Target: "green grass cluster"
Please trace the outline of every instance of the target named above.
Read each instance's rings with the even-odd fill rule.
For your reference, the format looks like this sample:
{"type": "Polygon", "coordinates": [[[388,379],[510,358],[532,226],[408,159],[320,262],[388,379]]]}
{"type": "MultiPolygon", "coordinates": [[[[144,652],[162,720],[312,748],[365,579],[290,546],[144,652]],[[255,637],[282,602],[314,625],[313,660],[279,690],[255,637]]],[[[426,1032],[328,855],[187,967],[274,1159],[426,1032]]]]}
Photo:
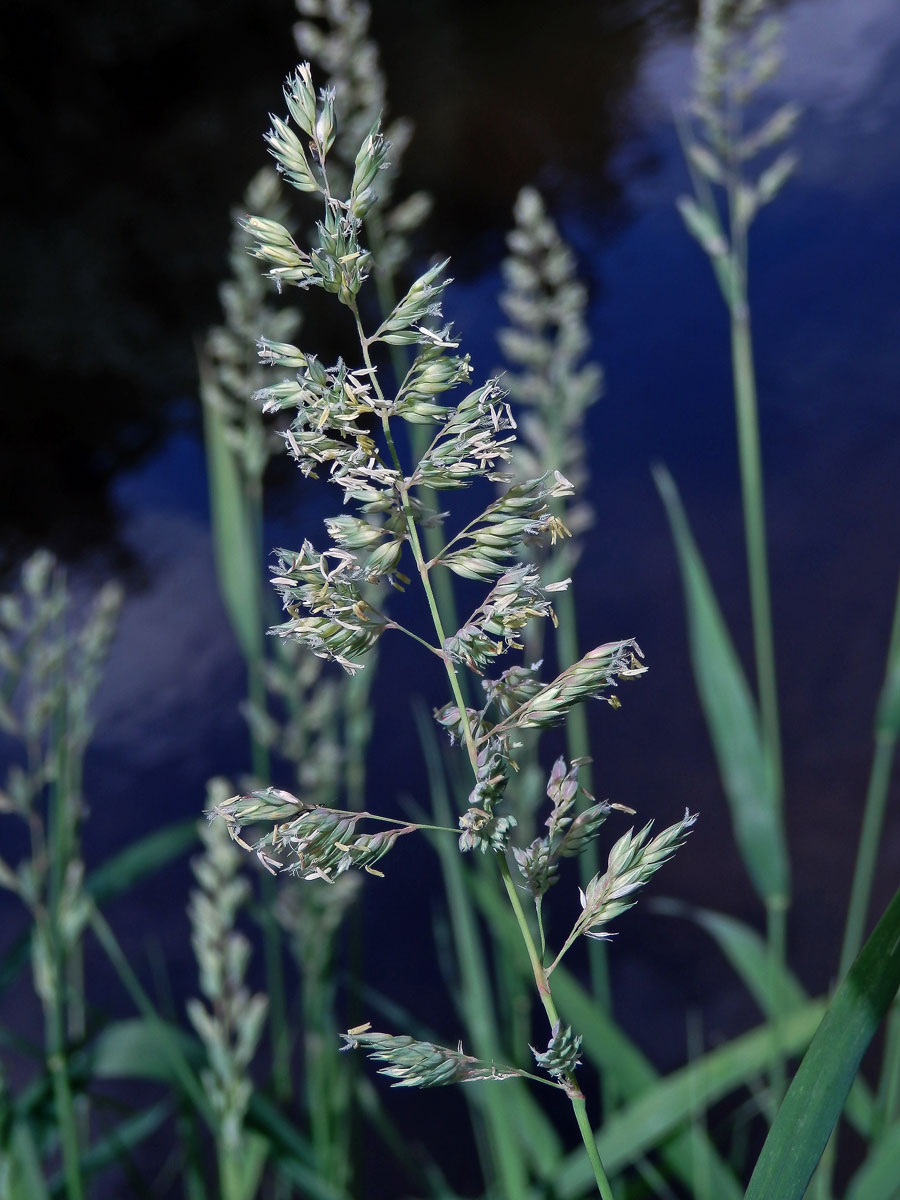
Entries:
{"type": "Polygon", "coordinates": [[[20,829],[22,854],[0,851],[0,883],[25,905],[29,929],[0,961],[0,993],[30,980],[44,1019],[39,1042],[0,1027],[0,1042],[31,1068],[15,1089],[0,1066],[0,1200],[83,1200],[115,1173],[138,1195],[333,1200],[385,1195],[378,1181],[389,1160],[407,1195],[451,1200],[455,1170],[427,1145],[413,1152],[386,1093],[356,1049],[398,1088],[462,1085],[470,1122],[455,1135],[461,1159],[478,1167],[484,1200],[691,1198],[695,1200],[892,1200],[900,1174],[900,892],[869,929],[870,890],[900,728],[900,593],[874,723],[875,749],[845,930],[835,937],[834,992],[811,998],[792,974],[788,953],[791,880],[759,430],[748,278],[750,224],[791,175],[792,105],[747,125],[748,105],[779,66],[779,30],[763,0],[702,0],[692,116],[682,131],[693,192],[677,201],[687,228],[709,259],[728,310],[754,661],[746,674],[671,474],[654,468],[680,566],[693,671],[742,860],[766,918],[765,937],[728,914],[669,905],[711,937],[763,1014],[760,1024],[663,1076],[614,1019],[605,940],[672,852],[690,856],[694,814],[659,832],[632,796],[594,797],[585,701],[617,699],[647,669],[631,630],[583,652],[570,590],[594,517],[579,496],[591,466],[584,415],[600,396],[603,372],[591,360],[578,267],[536,190],[524,189],[515,206],[501,293],[503,378],[479,376],[441,312],[446,262],[410,273],[410,238],[428,211],[427,197],[402,195],[398,158],[412,131],[407,121],[383,125],[385,90],[363,0],[298,0],[300,65],[285,82],[286,117],[274,116],[266,140],[276,164],[249,184],[231,250],[232,278],[222,287],[223,324],[206,337],[199,360],[218,585],[247,671],[248,775],[209,781],[205,822],[164,827],[87,873],[81,855],[86,809],[80,783],[92,702],[122,598],[107,587],[78,628],[64,573],[48,554],[35,554],[0,605],[0,725],[19,753],[0,794],[0,827],[20,829]],[[446,910],[436,937],[457,1020],[438,1033],[380,978],[365,898],[401,837],[437,866],[446,910]],[[146,991],[103,912],[108,902],[190,849],[194,884],[184,906],[198,971],[196,994],[180,1014],[146,991]],[[415,709],[430,794],[400,818],[370,811],[385,793],[367,777],[374,680],[403,636],[443,676],[447,701],[431,718],[415,709]],[[336,516],[276,555],[268,582],[263,529],[266,465],[286,450],[315,488],[336,485],[336,516]],[[131,1018],[94,1025],[83,967],[85,938],[96,939],[134,1005],[131,1018]],[[308,289],[320,289],[346,321],[346,357],[325,364],[305,310],[308,289]],[[109,1081],[149,1083],[131,1107],[110,1099],[109,1081]],[[395,615],[396,592],[418,593],[421,622],[395,615]],[[563,726],[565,754],[546,759],[543,732],[563,726]],[[859,1062],[881,1028],[881,1055],[863,1080],[859,1062]],[[463,488],[478,497],[478,516],[456,516],[463,488]],[[848,1129],[858,1150],[834,1185],[848,1129]],[[165,1160],[147,1174],[150,1143],[167,1145],[165,1160]],[[255,956],[264,983],[249,985],[255,956]]]}

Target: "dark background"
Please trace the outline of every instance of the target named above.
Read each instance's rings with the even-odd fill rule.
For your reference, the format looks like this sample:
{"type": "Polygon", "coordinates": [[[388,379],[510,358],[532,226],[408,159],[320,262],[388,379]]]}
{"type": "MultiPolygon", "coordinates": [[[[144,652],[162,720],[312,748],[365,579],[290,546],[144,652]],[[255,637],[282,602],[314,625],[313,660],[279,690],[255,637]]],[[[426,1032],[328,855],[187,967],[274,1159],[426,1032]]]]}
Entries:
{"type": "MultiPolygon", "coordinates": [[[[266,157],[261,138],[294,59],[289,1],[68,5],[13,0],[5,5],[2,196],[4,389],[0,466],[0,565],[8,577],[30,549],[48,544],[66,561],[78,596],[114,573],[127,585],[127,603],[98,704],[98,731],[88,764],[88,865],[163,822],[202,811],[206,778],[246,769],[242,667],[215,590],[193,345],[219,316],[216,288],[225,275],[231,208],[266,157]]],[[[575,249],[591,292],[592,353],[606,367],[606,396],[589,416],[591,499],[598,516],[576,579],[582,645],[638,635],[651,672],[623,696],[623,711],[591,708],[599,792],[666,823],[689,806],[703,815],[691,842],[659,879],[656,889],[760,923],[760,913],[731,841],[727,814],[690,676],[675,559],[648,465],[665,460],[678,481],[726,614],[746,657],[748,629],[726,318],[706,260],[682,229],[673,201],[688,186],[672,121],[690,91],[689,3],[539,3],[376,0],[373,24],[388,78],[392,112],[414,119],[418,132],[404,162],[405,187],[431,189],[436,200],[427,246],[454,256],[446,306],[482,379],[496,364],[498,266],[515,192],[536,182],[575,249]]],[[[900,272],[900,13],[890,0],[795,0],[785,5],[787,65],[770,96],[802,103],[798,175],[752,228],[751,272],[795,891],[789,952],[805,984],[820,992],[833,978],[862,805],[898,564],[900,452],[900,272]]],[[[756,1018],[751,1003],[699,933],[643,911],[624,921],[611,958],[621,1020],[664,1069],[685,1059],[684,1009],[699,1011],[708,1041],[732,1034],[756,1018]]],[[[454,1040],[458,1033],[439,970],[428,971],[437,864],[405,845],[390,858],[386,882],[366,880],[365,900],[381,928],[404,931],[385,942],[379,986],[454,1040]]],[[[120,903],[110,914],[137,967],[161,950],[180,995],[194,986],[184,905],[191,880],[183,863],[120,903]]],[[[371,808],[422,790],[418,749],[395,674],[392,689],[375,688],[376,739],[371,808]]],[[[291,471],[281,471],[272,496],[269,544],[298,545],[324,510],[291,471]]],[[[896,784],[874,895],[883,904],[896,886],[900,859],[896,784]]],[[[2,897],[3,940],[17,928],[18,910],[2,897]]]]}

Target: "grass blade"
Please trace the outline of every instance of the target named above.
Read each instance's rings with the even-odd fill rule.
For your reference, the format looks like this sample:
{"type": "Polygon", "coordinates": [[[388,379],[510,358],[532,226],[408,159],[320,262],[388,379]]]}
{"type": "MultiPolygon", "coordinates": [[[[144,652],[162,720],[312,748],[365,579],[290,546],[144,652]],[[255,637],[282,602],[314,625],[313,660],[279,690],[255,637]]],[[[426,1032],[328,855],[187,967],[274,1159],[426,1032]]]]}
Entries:
{"type": "MultiPolygon", "coordinates": [[[[465,865],[455,843],[442,836],[433,842],[442,870],[460,978],[459,1008],[467,1026],[475,1054],[488,1059],[499,1057],[500,1045],[487,966],[477,924],[477,913],[465,882],[472,873],[465,865]]],[[[516,1081],[508,1081],[502,1095],[494,1088],[472,1093],[471,1103],[477,1107],[488,1129],[488,1147],[499,1193],[513,1200],[525,1195],[527,1184],[525,1155],[528,1150],[532,1166],[540,1172],[552,1172],[558,1157],[558,1138],[531,1097],[516,1081]]],[[[420,737],[427,759],[434,817],[441,824],[450,824],[454,819],[447,792],[446,780],[433,728],[419,715],[418,722],[420,737]]]]}
{"type": "Polygon", "coordinates": [[[312,1165],[313,1151],[307,1140],[300,1134],[291,1120],[284,1116],[275,1104],[260,1092],[254,1092],[249,1104],[247,1126],[266,1138],[274,1150],[272,1157],[280,1172],[295,1183],[307,1200],[346,1200],[346,1194],[319,1176],[312,1165]]]}
{"type": "Polygon", "coordinates": [[[183,854],[197,842],[197,824],[195,819],[187,819],[169,824],[134,841],[90,872],[85,883],[86,892],[99,904],[126,892],[183,854]]]}
{"type": "MultiPolygon", "coordinates": [[[[156,1131],[163,1122],[171,1113],[171,1107],[167,1102],[162,1101],[126,1118],[91,1145],[82,1156],[82,1165],[86,1175],[94,1174],[117,1162],[122,1156],[156,1131]]],[[[62,1196],[64,1192],[64,1182],[61,1176],[50,1182],[52,1196],[62,1196]]]]}
{"type": "MultiPolygon", "coordinates": [[[[765,941],[759,933],[744,922],[730,915],[696,907],[673,900],[662,900],[651,903],[652,910],[657,914],[683,918],[692,921],[709,934],[752,996],[764,1017],[772,1016],[771,993],[767,976],[771,963],[765,941]]],[[[807,994],[792,972],[784,969],[778,983],[780,994],[785,1010],[796,1008],[809,1001],[807,994]]]]}
{"type": "Polygon", "coordinates": [[[879,852],[897,744],[900,739],[900,585],[898,585],[884,678],[875,716],[875,750],[870,773],[839,968],[839,978],[843,978],[857,954],[862,943],[871,896],[871,885],[879,852]]]}
{"type": "MultiPolygon", "coordinates": [[[[685,917],[694,921],[711,936],[750,992],[765,1017],[775,1018],[767,975],[772,966],[765,940],[752,928],[734,917],[672,901],[665,901],[654,904],[654,911],[685,917]]],[[[875,1101],[870,1088],[861,1077],[854,1081],[847,1101],[846,1117],[864,1138],[871,1137],[876,1121],[875,1101]]],[[[785,968],[780,971],[777,986],[785,1011],[790,1011],[808,1003],[809,997],[792,972],[785,968]]]]}
{"type": "Polygon", "coordinates": [[[835,995],[789,1089],[768,1136],[746,1192],[746,1200],[801,1200],[832,1130],[839,1117],[863,1055],[900,985],[900,891],[897,892],[835,995]]]}
{"type": "Polygon", "coordinates": [[[32,1131],[26,1121],[17,1121],[13,1124],[8,1143],[0,1160],[8,1192],[9,1200],[49,1200],[49,1193],[41,1168],[40,1157],[32,1131]]]}
{"type": "MultiPolygon", "coordinates": [[[[768,1062],[771,1044],[771,1025],[767,1023],[698,1058],[687,1066],[658,1081],[646,1094],[640,1096],[608,1119],[597,1139],[599,1152],[610,1170],[620,1170],[659,1145],[668,1135],[685,1126],[692,1111],[712,1105],[741,1085],[745,1079],[764,1070],[768,1062]]],[[[783,1018],[781,1025],[784,1048],[789,1053],[799,1053],[813,1036],[825,1010],[824,1002],[813,1001],[783,1018]]],[[[576,1200],[590,1184],[589,1166],[579,1151],[567,1158],[557,1175],[559,1200],[576,1200]]],[[[757,1199],[780,1200],[781,1193],[774,1190],[758,1194],[757,1199]]]]}
{"type": "MultiPolygon", "coordinates": [[[[609,1014],[563,965],[553,972],[553,993],[565,1018],[583,1037],[582,1054],[599,1073],[614,1078],[617,1094],[631,1100],[650,1093],[660,1083],[660,1077],[651,1063],[621,1030],[609,1014]]],[[[695,1200],[737,1200],[743,1194],[731,1169],[722,1159],[709,1139],[680,1129],[665,1136],[659,1148],[665,1165],[690,1188],[695,1200]],[[697,1179],[708,1179],[710,1189],[705,1197],[696,1187],[697,1179]]],[[[486,914],[493,928],[512,940],[509,952],[518,951],[513,960],[524,973],[530,973],[529,965],[522,951],[514,921],[500,898],[475,877],[472,882],[479,906],[486,914]]]]}
{"type": "Polygon", "coordinates": [[[197,1068],[204,1063],[205,1057],[197,1039],[158,1017],[152,1022],[145,1018],[132,1018],[110,1023],[98,1035],[82,1055],[74,1059],[73,1066],[79,1073],[85,1073],[94,1078],[131,1078],[152,1080],[177,1085],[180,1077],[173,1067],[173,1047],[177,1046],[177,1057],[197,1068]]]}
{"type": "Polygon", "coordinates": [[[885,1131],[884,1137],[876,1147],[870,1150],[865,1161],[856,1173],[851,1181],[845,1196],[845,1200],[896,1200],[898,1183],[900,1179],[900,1120],[885,1131]]]}
{"type": "Polygon", "coordinates": [[[678,556],[688,620],[690,648],[695,679],[730,808],[736,841],[757,893],[768,907],[786,904],[790,890],[789,865],[773,766],[763,747],[757,708],[727,629],[700,554],[694,540],[674,480],[664,467],[655,467],[653,476],[667,513],[678,556]]]}
{"type": "Polygon", "coordinates": [[[237,459],[228,443],[223,401],[215,402],[220,394],[213,369],[199,355],[204,431],[216,568],[220,591],[236,638],[246,662],[254,662],[259,657],[264,618],[260,610],[258,578],[260,569],[260,557],[237,459]]]}
{"type": "Polygon", "coordinates": [[[192,1038],[186,1050],[185,1035],[162,1020],[140,983],[111,928],[98,910],[94,909],[90,917],[90,926],[135,1005],[143,1015],[144,1020],[157,1036],[157,1052],[197,1111],[212,1129],[215,1119],[190,1059],[189,1049],[200,1045],[192,1038]]]}

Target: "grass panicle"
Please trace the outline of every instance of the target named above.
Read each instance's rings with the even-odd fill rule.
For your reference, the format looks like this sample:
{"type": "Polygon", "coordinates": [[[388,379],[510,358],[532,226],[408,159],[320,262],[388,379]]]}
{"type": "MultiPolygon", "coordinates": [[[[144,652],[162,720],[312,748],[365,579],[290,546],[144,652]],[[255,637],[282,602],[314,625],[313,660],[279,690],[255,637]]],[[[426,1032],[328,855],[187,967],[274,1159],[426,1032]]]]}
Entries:
{"type": "Polygon", "coordinates": [[[38,551],[22,565],[18,589],[0,597],[0,728],[15,744],[18,759],[10,766],[0,798],[0,817],[23,825],[28,849],[17,863],[0,857],[0,885],[16,894],[28,911],[32,922],[30,943],[33,984],[44,1015],[44,1058],[55,1104],[56,1138],[61,1149],[66,1200],[80,1200],[84,1195],[84,1143],[87,1108],[76,1099],[70,1076],[71,1043],[85,1035],[85,1005],[81,941],[91,916],[92,904],[86,889],[81,840],[86,807],[82,791],[83,760],[93,729],[92,706],[115,630],[123,595],[118,585],[108,584],[98,592],[79,629],[73,629],[73,601],[63,568],[48,551],[38,551]]]}
{"type": "MultiPolygon", "coordinates": [[[[263,1032],[269,999],[262,993],[252,993],[245,983],[251,950],[249,939],[236,928],[238,915],[250,898],[249,882],[241,873],[242,857],[221,824],[204,822],[199,832],[204,852],[191,862],[197,885],[190,897],[188,912],[202,998],[188,1001],[187,1014],[206,1051],[208,1064],[200,1078],[217,1121],[216,1140],[222,1196],[241,1196],[237,1181],[249,1159],[254,1161],[255,1174],[261,1172],[264,1162],[265,1145],[247,1131],[245,1123],[254,1084],[249,1073],[263,1032]]],[[[211,781],[208,800],[212,805],[227,792],[227,783],[222,779],[211,781]]]]}
{"type": "MultiPolygon", "coordinates": [[[[449,539],[443,550],[426,561],[418,531],[429,519],[414,489],[455,490],[481,480],[501,482],[515,442],[516,422],[496,379],[474,388],[450,405],[443,399],[471,370],[449,328],[440,324],[446,262],[425,271],[369,335],[365,330],[360,299],[372,262],[357,199],[386,165],[387,148],[376,123],[358,150],[349,192],[336,190],[327,166],[335,135],[334,95],[325,88],[316,96],[308,66],[302,65],[289,79],[285,91],[291,117],[311,142],[308,157],[287,120],[275,119],[266,140],[284,178],[300,192],[318,196],[322,213],[311,248],[305,249],[279,224],[249,215],[243,226],[256,239],[252,251],[278,286],[319,287],[347,309],[357,330],[360,360],[356,366],[340,359],[330,367],[294,345],[260,343],[265,363],[294,372],[258,393],[266,408],[295,409],[284,440],[304,474],[338,484],[349,511],[325,524],[336,544],[319,551],[307,540],[299,552],[279,551],[273,581],[290,619],[275,630],[355,674],[368,651],[391,629],[408,634],[442,660],[454,701],[437,716],[465,746],[475,782],[460,820],[459,850],[479,849],[493,857],[516,915],[555,1040],[544,1056],[570,1097],[601,1194],[610,1191],[584,1112],[584,1100],[572,1073],[577,1035],[562,1030],[546,977],[510,875],[507,853],[516,815],[498,813],[516,764],[513,734],[520,729],[543,729],[565,721],[570,709],[645,671],[634,638],[601,646],[568,666],[549,684],[538,683],[534,667],[525,696],[492,722],[487,714],[497,697],[513,691],[496,680],[486,709],[473,721],[464,702],[458,667],[474,670],[509,648],[526,621],[552,612],[539,572],[524,565],[525,545],[541,538],[553,543],[568,530],[548,505],[572,493],[570,482],[558,472],[505,486],[498,499],[449,539]],[[430,380],[429,406],[410,411],[407,392],[384,385],[371,353],[378,343],[419,347],[417,378],[430,380]],[[448,638],[431,574],[445,570],[494,586],[465,626],[448,638]],[[412,632],[391,619],[370,597],[372,584],[409,585],[419,579],[434,634],[412,632]],[[433,426],[432,441],[407,469],[402,464],[391,421],[433,426]]],[[[377,834],[358,834],[357,823],[371,814],[326,810],[271,788],[218,806],[236,838],[245,822],[272,822],[255,847],[266,865],[276,868],[285,852],[293,855],[291,869],[305,879],[332,878],[355,865],[368,868],[415,826],[399,824],[377,834]]],[[[462,1059],[430,1044],[391,1039],[380,1047],[406,1087],[459,1078],[462,1059]]],[[[683,839],[669,830],[642,850],[646,831],[635,840],[633,892],[683,839]]],[[[572,854],[592,839],[584,833],[565,844],[572,854]]],[[[585,919],[569,939],[594,928],[585,919]]],[[[596,832],[597,812],[581,824],[596,832]]]]}

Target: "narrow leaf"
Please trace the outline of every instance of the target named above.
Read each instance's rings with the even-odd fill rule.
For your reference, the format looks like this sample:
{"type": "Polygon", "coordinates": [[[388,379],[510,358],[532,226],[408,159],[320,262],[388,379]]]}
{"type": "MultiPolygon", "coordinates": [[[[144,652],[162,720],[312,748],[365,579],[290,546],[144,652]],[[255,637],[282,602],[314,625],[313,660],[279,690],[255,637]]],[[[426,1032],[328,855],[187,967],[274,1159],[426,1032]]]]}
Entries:
{"type": "MultiPolygon", "coordinates": [[[[89,1177],[122,1159],[128,1152],[155,1132],[171,1113],[171,1105],[165,1101],[161,1101],[124,1119],[113,1128],[105,1133],[82,1153],[80,1161],[84,1174],[89,1177]]],[[[60,1175],[51,1181],[51,1189],[54,1197],[65,1197],[64,1177],[60,1175]]]]}
{"type": "Polygon", "coordinates": [[[900,986],[900,894],[898,890],[834,997],[786,1095],[764,1145],[746,1193],[746,1200],[801,1200],[830,1135],[840,1115],[864,1053],[900,986]]]}
{"type": "Polygon", "coordinates": [[[273,1148],[275,1160],[282,1173],[295,1182],[309,1200],[345,1200],[345,1193],[321,1177],[315,1167],[312,1148],[307,1140],[297,1130],[296,1123],[282,1114],[274,1103],[259,1092],[253,1092],[248,1109],[247,1127],[255,1130],[266,1138],[273,1148]]]}
{"type": "MultiPolygon", "coordinates": [[[[582,1053],[595,1069],[615,1078],[618,1090],[629,1100],[651,1093],[661,1082],[653,1065],[588,992],[563,965],[553,972],[553,993],[564,1019],[583,1035],[582,1053]]],[[[691,1188],[696,1200],[739,1200],[742,1193],[733,1173],[707,1137],[694,1135],[687,1131],[689,1108],[682,1112],[682,1125],[660,1138],[659,1151],[667,1167],[691,1188]],[[701,1175],[709,1181],[709,1190],[705,1197],[694,1190],[695,1179],[701,1175]]],[[[513,916],[500,897],[481,880],[472,876],[473,891],[493,931],[506,940],[508,958],[530,982],[531,972],[513,916]]],[[[762,1068],[754,1064],[754,1072],[762,1068]]]]}
{"type": "Polygon", "coordinates": [[[900,588],[899,586],[887,658],[885,677],[880,695],[876,714],[875,727],[877,737],[885,739],[900,739],[900,588]]]}
{"type": "MultiPolygon", "coordinates": [[[[245,659],[253,662],[259,657],[263,628],[259,584],[261,566],[237,458],[228,443],[226,426],[221,406],[204,397],[203,415],[211,514],[214,538],[215,560],[220,589],[234,634],[245,659]]],[[[214,397],[216,386],[212,370],[200,357],[201,388],[205,396],[214,397]]]]}
{"type": "MultiPolygon", "coordinates": [[[[732,916],[671,901],[657,901],[652,905],[653,911],[692,919],[711,936],[750,992],[764,1017],[770,1019],[774,1016],[769,980],[773,965],[767,944],[760,934],[745,923],[732,916]]],[[[848,1096],[845,1117],[863,1138],[870,1139],[876,1120],[876,1107],[871,1088],[862,1078],[857,1078],[848,1096]]],[[[799,1008],[810,1001],[808,995],[790,970],[778,966],[776,988],[781,1006],[786,1012],[799,1008]]]]}
{"type": "Polygon", "coordinates": [[[197,823],[193,818],[169,824],[136,840],[108,859],[90,873],[85,884],[86,890],[98,904],[127,892],[145,878],[154,874],[194,846],[197,841],[197,823]]]}
{"type": "Polygon", "coordinates": [[[205,1057],[197,1040],[178,1029],[159,1020],[154,1022],[141,1018],[132,1018],[108,1024],[87,1049],[84,1056],[78,1055],[74,1064],[78,1071],[85,1070],[94,1078],[125,1078],[146,1079],[175,1084],[179,1077],[172,1064],[172,1045],[177,1045],[179,1055],[196,1067],[202,1064],[205,1057]]]}
{"type": "MultiPolygon", "coordinates": [[[[669,1134],[684,1126],[691,1113],[714,1104],[755,1074],[765,1071],[771,1055],[772,1026],[767,1023],[706,1054],[661,1080],[649,1091],[611,1116],[605,1123],[597,1141],[600,1155],[608,1171],[618,1171],[633,1163],[656,1146],[669,1134]]],[[[796,1054],[808,1044],[822,1018],[824,1003],[813,1001],[783,1018],[778,1028],[786,1054],[796,1054]]],[[[572,1200],[583,1195],[592,1178],[590,1165],[582,1151],[575,1151],[565,1161],[558,1173],[556,1194],[560,1200],[572,1200]]],[[[756,1194],[770,1200],[782,1200],[782,1192],[773,1189],[756,1194]]]]}
{"type": "MultiPolygon", "coordinates": [[[[754,999],[763,1016],[769,1017],[771,996],[768,978],[772,965],[770,953],[764,938],[743,921],[729,915],[670,900],[656,900],[649,906],[657,913],[691,920],[710,935],[754,999]]],[[[802,986],[789,970],[780,970],[777,982],[782,1004],[786,1010],[797,1008],[809,1000],[802,986]]]]}
{"type": "Polygon", "coordinates": [[[664,467],[654,468],[654,479],[665,506],[676,547],[685,598],[692,663],[696,683],[729,805],[735,838],[743,860],[759,896],[768,906],[787,902],[790,888],[786,843],[771,765],[762,743],[757,710],[690,528],[674,480],[664,467]]]}
{"type": "Polygon", "coordinates": [[[898,1181],[900,1177],[900,1121],[897,1121],[885,1131],[879,1143],[869,1150],[866,1160],[853,1177],[845,1195],[845,1200],[896,1200],[898,1181]]]}
{"type": "Polygon", "coordinates": [[[41,1167],[40,1157],[33,1133],[27,1122],[17,1121],[13,1124],[8,1145],[0,1156],[0,1183],[4,1182],[4,1176],[10,1200],[49,1200],[49,1193],[41,1167]]]}

